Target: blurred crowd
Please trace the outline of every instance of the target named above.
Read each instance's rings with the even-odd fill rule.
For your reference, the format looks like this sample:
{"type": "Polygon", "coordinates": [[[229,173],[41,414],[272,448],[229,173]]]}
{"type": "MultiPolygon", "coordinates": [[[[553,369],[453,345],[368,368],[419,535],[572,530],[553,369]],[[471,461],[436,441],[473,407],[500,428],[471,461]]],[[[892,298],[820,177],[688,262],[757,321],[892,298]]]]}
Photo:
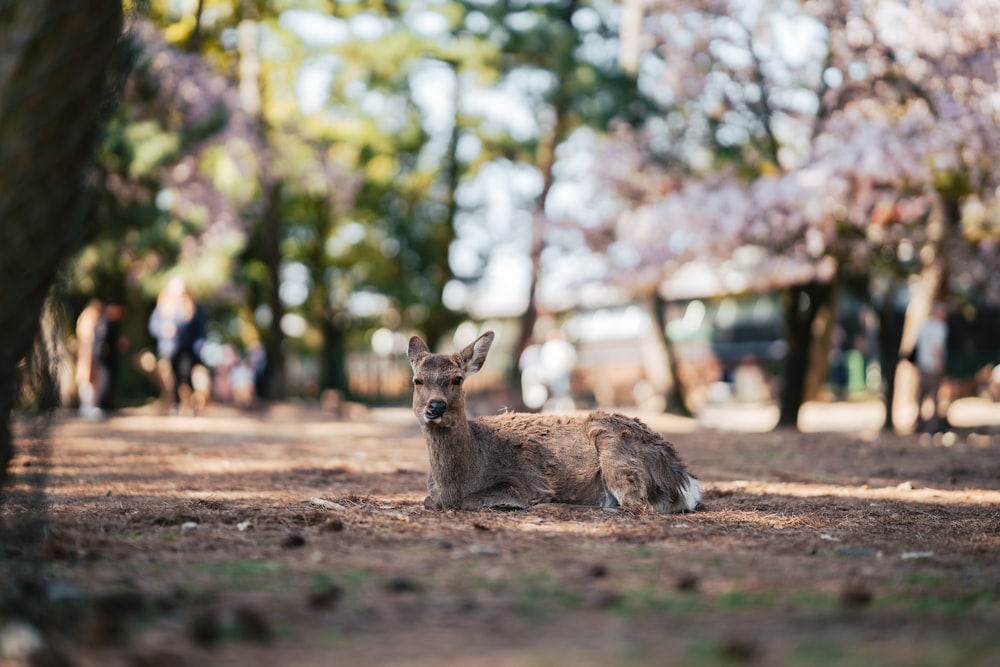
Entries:
{"type": "MultiPolygon", "coordinates": [[[[97,420],[116,408],[115,399],[129,393],[116,386],[120,360],[136,360],[135,366],[155,385],[162,414],[199,414],[211,403],[248,407],[264,394],[261,389],[267,361],[263,346],[256,342],[243,353],[234,346],[208,339],[208,316],[181,278],[173,278],[161,289],[145,327],[150,346],[132,346],[123,335],[124,307],[91,299],[76,321],[77,360],[75,377],[81,417],[97,420]]],[[[642,351],[645,345],[640,338],[621,338],[616,347],[605,340],[592,341],[571,337],[573,327],[559,327],[554,321],[537,329],[534,340],[519,357],[522,401],[526,408],[558,413],[595,405],[607,409],[634,404],[649,409],[666,409],[661,380],[655,387],[653,375],[668,361],[642,351]]],[[[746,354],[724,367],[705,345],[694,343],[684,348],[676,375],[694,411],[706,403],[730,402],[771,403],[777,394],[775,374],[760,356],[746,354]],[[706,388],[703,400],[698,398],[698,387],[706,388]]],[[[935,431],[947,426],[946,413],[951,395],[946,385],[949,313],[945,304],[937,304],[918,334],[912,351],[905,356],[918,374],[913,397],[917,407],[915,430],[935,431]]],[[[865,372],[863,335],[849,345],[846,333],[834,337],[830,355],[829,387],[834,400],[846,400],[865,372]]],[[[147,384],[147,393],[129,399],[148,397],[154,389],[147,384]]]]}
{"type": "MultiPolygon", "coordinates": [[[[264,365],[263,348],[256,345],[245,358],[230,344],[218,346],[211,372],[203,357],[208,333],[208,318],[205,310],[195,299],[182,278],[175,277],[160,291],[147,325],[148,333],[155,345],[155,353],[144,348],[136,355],[137,365],[158,386],[160,411],[165,414],[199,414],[212,402],[248,407],[255,400],[264,365]]],[[[80,415],[87,419],[100,419],[116,409],[117,384],[119,359],[127,357],[131,343],[121,334],[124,309],[121,305],[92,299],[82,311],[76,321],[77,360],[75,376],[80,415]]]]}

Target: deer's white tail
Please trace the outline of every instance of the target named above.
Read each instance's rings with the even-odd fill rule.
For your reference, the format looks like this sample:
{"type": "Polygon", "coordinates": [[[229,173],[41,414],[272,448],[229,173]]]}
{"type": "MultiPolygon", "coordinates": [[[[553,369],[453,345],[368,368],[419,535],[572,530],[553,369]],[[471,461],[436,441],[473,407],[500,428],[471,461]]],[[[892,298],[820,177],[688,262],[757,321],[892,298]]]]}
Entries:
{"type": "Polygon", "coordinates": [[[700,483],[698,479],[688,474],[688,479],[687,484],[681,486],[681,497],[676,510],[683,511],[693,511],[701,501],[702,493],[700,483]]]}

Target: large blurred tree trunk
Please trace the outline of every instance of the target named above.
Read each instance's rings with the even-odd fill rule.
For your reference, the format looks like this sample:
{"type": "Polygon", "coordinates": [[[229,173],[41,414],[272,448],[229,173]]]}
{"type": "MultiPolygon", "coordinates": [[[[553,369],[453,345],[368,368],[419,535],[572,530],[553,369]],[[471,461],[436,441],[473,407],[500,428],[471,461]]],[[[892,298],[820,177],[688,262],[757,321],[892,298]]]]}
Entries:
{"type": "Polygon", "coordinates": [[[78,247],[82,236],[82,183],[84,167],[94,145],[100,112],[107,99],[103,93],[107,72],[121,28],[123,4],[118,0],[31,0],[0,0],[0,501],[13,451],[9,423],[16,387],[17,365],[29,350],[45,296],[61,260],[78,247]]]}
{"type": "Polygon", "coordinates": [[[792,286],[785,292],[785,334],[788,347],[784,372],[784,379],[780,404],[779,426],[797,427],[799,411],[805,399],[807,377],[814,330],[814,322],[821,309],[829,307],[834,291],[833,285],[825,283],[813,282],[807,284],[792,286]]]}
{"type": "Polygon", "coordinates": [[[280,248],[282,233],[281,227],[280,206],[282,182],[264,178],[264,195],[262,201],[263,207],[261,219],[262,256],[268,272],[267,302],[272,314],[265,343],[267,361],[264,384],[266,394],[261,398],[274,399],[285,398],[285,376],[284,333],[281,325],[284,314],[284,304],[280,297],[281,275],[281,252],[280,248]]]}
{"type": "Polygon", "coordinates": [[[261,69],[259,12],[256,2],[245,0],[241,3],[244,19],[239,23],[237,34],[239,95],[242,109],[250,119],[257,139],[257,149],[260,153],[261,171],[259,175],[261,194],[258,222],[261,258],[267,270],[268,278],[266,301],[271,312],[271,320],[264,342],[266,361],[263,384],[264,394],[261,398],[274,399],[284,398],[286,389],[285,376],[284,335],[281,324],[284,313],[284,305],[280,298],[282,221],[280,209],[283,185],[273,172],[270,162],[273,157],[268,122],[264,112],[265,84],[261,69]]]}

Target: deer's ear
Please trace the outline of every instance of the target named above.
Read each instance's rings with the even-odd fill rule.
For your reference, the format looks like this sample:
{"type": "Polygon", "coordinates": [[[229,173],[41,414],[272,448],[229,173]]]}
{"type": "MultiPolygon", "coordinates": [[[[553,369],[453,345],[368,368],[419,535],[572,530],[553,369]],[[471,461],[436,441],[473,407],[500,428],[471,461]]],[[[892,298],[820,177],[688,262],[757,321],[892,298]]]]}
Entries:
{"type": "Polygon", "coordinates": [[[407,355],[411,365],[415,368],[418,362],[430,353],[429,348],[423,340],[417,336],[413,336],[409,341],[407,355]]]}
{"type": "Polygon", "coordinates": [[[460,354],[467,376],[477,372],[482,368],[494,339],[494,333],[491,331],[487,331],[478,338],[461,352],[460,354]]]}

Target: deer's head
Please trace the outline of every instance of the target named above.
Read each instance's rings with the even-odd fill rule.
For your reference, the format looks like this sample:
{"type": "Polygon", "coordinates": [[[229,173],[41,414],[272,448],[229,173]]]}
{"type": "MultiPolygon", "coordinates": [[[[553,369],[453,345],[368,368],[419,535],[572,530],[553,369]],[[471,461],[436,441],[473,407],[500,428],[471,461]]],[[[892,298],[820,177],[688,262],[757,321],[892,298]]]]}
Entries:
{"type": "Polygon", "coordinates": [[[432,354],[424,341],[415,336],[409,340],[408,357],[414,374],[413,410],[421,425],[448,428],[465,421],[465,403],[464,380],[481,369],[494,338],[494,332],[490,331],[483,334],[466,348],[452,355],[432,354]]]}

